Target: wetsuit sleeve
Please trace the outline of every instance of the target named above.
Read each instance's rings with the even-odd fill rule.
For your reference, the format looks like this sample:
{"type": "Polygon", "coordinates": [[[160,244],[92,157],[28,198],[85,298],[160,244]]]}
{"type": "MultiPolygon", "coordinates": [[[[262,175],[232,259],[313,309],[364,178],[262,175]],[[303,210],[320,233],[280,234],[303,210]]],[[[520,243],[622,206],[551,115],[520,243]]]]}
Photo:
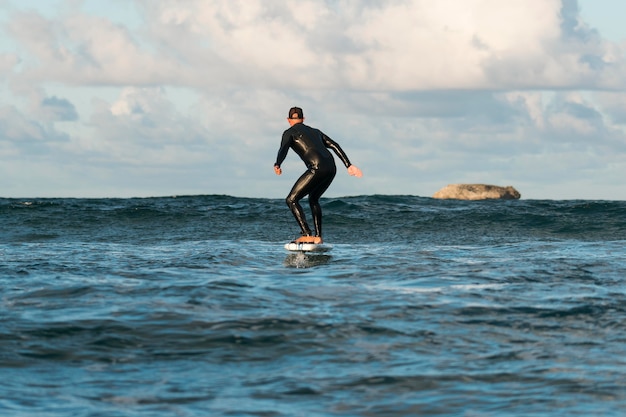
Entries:
{"type": "Polygon", "coordinates": [[[342,161],[346,168],[350,167],[351,163],[348,157],[338,143],[333,140],[323,133],[321,133],[323,140],[325,146],[333,151],[342,161]]]}
{"type": "Polygon", "coordinates": [[[283,134],[280,147],[277,156],[276,161],[274,165],[280,167],[280,166],[286,157],[291,145],[292,138],[290,133],[286,130],[283,134]]]}

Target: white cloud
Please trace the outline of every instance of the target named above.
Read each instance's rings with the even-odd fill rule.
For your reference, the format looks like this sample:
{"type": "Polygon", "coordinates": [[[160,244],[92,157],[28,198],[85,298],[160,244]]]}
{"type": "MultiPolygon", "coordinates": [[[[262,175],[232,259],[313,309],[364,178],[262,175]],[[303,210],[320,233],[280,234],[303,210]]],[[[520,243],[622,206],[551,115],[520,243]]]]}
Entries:
{"type": "Polygon", "coordinates": [[[594,96],[600,105],[602,109],[610,118],[612,122],[623,128],[626,124],[626,92],[620,91],[618,92],[598,92],[594,94],[594,96]]]}
{"type": "Polygon", "coordinates": [[[74,121],[78,119],[78,115],[73,104],[66,99],[54,96],[45,98],[40,102],[40,107],[42,111],[42,116],[46,119],[56,121],[74,121]]]}
{"type": "Polygon", "coordinates": [[[17,54],[13,53],[0,53],[0,73],[3,77],[8,75],[18,63],[19,61],[17,54]]]}
{"type": "Polygon", "coordinates": [[[125,85],[159,84],[216,88],[222,85],[253,85],[257,87],[328,88],[351,88],[359,90],[423,90],[459,88],[499,88],[565,86],[581,81],[606,85],[624,84],[616,75],[623,67],[623,51],[592,36],[575,14],[566,14],[560,0],[510,0],[504,5],[498,0],[391,1],[382,3],[327,2],[313,1],[279,3],[258,0],[205,2],[200,0],[162,1],[139,2],[145,15],[146,28],[134,32],[103,17],[72,13],[52,21],[33,12],[15,14],[8,31],[28,52],[22,74],[30,79],[55,80],[67,83],[95,83],[125,85]],[[567,26],[562,18],[572,20],[567,26]],[[601,66],[592,72],[592,65],[601,66]]]}
{"type": "Polygon", "coordinates": [[[64,16],[58,20],[49,20],[34,12],[23,12],[15,15],[9,25],[7,31],[24,50],[20,55],[22,62],[18,78],[23,78],[25,82],[59,82],[71,85],[109,84],[124,85],[140,85],[153,82],[167,82],[171,77],[175,77],[179,71],[166,61],[142,48],[127,28],[113,24],[105,18],[75,14],[64,16]]]}

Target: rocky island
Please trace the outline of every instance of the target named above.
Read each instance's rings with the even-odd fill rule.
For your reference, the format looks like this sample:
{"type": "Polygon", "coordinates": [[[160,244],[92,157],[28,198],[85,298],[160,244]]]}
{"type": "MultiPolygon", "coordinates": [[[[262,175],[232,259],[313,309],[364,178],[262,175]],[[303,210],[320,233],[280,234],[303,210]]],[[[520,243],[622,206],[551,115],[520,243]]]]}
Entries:
{"type": "Polygon", "coordinates": [[[510,186],[503,187],[501,186],[481,184],[450,184],[436,192],[432,198],[443,199],[476,200],[495,199],[518,199],[522,196],[514,187],[510,186]]]}

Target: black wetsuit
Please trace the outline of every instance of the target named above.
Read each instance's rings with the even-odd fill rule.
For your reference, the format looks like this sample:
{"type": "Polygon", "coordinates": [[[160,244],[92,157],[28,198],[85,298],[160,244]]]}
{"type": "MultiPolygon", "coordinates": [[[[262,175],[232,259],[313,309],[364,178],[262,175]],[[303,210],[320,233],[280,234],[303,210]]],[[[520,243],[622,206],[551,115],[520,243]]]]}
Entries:
{"type": "Polygon", "coordinates": [[[286,199],[287,204],[299,225],[303,235],[311,235],[311,231],[308,225],[302,208],[298,202],[308,194],[317,237],[322,235],[322,215],[319,199],[330,185],[336,173],[336,168],[333,156],[328,149],[332,149],[339,157],[347,169],[351,164],[347,156],[339,145],[319,130],[298,122],[286,130],[283,134],[275,165],[279,167],[284,160],[290,148],[296,152],[307,166],[307,170],[300,177],[294,185],[286,199]]]}

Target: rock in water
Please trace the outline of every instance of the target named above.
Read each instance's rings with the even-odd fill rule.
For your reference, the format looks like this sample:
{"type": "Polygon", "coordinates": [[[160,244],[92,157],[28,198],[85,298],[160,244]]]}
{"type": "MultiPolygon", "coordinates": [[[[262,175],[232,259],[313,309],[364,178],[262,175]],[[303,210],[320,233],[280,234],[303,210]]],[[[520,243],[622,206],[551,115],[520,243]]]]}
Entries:
{"type": "Polygon", "coordinates": [[[492,185],[478,184],[450,184],[438,191],[433,196],[433,198],[442,199],[476,200],[493,199],[518,199],[522,196],[514,187],[510,186],[505,187],[492,185]]]}

